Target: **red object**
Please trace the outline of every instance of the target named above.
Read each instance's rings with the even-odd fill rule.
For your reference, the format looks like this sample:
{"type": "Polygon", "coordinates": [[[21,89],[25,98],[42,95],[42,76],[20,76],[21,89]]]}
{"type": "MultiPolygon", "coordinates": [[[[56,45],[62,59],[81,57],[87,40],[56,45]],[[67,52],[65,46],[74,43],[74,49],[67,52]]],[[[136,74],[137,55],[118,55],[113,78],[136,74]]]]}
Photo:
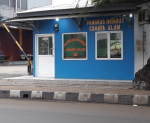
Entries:
{"type": "MultiPolygon", "coordinates": [[[[116,50],[117,50],[116,46],[115,47],[114,55],[115,53],[116,55],[116,50]]],[[[116,45],[116,35],[115,36],[115,45],[116,45]]]]}
{"type": "MultiPolygon", "coordinates": [[[[20,51],[18,47],[10,35],[6,30],[2,30],[4,31],[0,31],[0,36],[1,48],[2,53],[3,51],[3,55],[4,55],[8,58],[6,59],[12,61],[16,61],[20,60],[20,51]]],[[[28,34],[28,32],[27,34],[28,30],[23,30],[23,36],[22,34],[23,38],[22,41],[23,45],[22,43],[23,46],[22,46],[26,54],[33,54],[33,35],[32,33],[28,34]]],[[[14,29],[9,30],[11,31],[13,35],[19,43],[19,31],[14,29]]]]}
{"type": "Polygon", "coordinates": [[[116,54],[116,51],[117,49],[115,45],[115,49],[114,53],[116,54]]]}
{"type": "Polygon", "coordinates": [[[77,53],[74,53],[74,56],[77,56],[77,53]]]}

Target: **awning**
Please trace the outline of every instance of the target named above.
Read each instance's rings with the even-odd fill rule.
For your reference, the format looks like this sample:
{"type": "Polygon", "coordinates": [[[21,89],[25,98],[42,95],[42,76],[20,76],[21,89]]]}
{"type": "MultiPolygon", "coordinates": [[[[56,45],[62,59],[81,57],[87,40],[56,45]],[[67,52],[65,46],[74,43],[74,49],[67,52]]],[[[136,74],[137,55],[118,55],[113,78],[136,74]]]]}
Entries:
{"type": "MultiPolygon", "coordinates": [[[[32,21],[45,20],[49,20],[59,18],[59,19],[70,18],[79,18],[79,15],[61,15],[59,16],[58,14],[57,16],[53,16],[39,17],[35,17],[21,18],[13,18],[13,19],[6,22],[17,22],[28,21],[32,21]]],[[[110,12],[96,13],[82,15],[82,17],[93,17],[108,16],[115,16],[113,15],[118,16],[125,15],[133,13],[131,14],[133,14],[137,12],[137,10],[138,12],[140,8],[139,8],[135,10],[124,11],[114,12],[110,12]]]]}

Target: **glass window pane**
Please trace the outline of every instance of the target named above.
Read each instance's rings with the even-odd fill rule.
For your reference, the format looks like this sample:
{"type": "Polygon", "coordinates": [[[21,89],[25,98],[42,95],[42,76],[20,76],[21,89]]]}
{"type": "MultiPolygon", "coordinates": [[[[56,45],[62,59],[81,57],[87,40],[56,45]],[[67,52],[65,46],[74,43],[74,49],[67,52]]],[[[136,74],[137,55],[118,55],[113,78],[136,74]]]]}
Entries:
{"type": "Polygon", "coordinates": [[[21,9],[26,10],[27,10],[27,0],[21,0],[21,9]]]}
{"type": "Polygon", "coordinates": [[[9,0],[0,0],[0,4],[9,6],[9,0]]]}
{"type": "Polygon", "coordinates": [[[107,37],[107,33],[100,33],[98,34],[97,35],[97,58],[108,58],[107,47],[107,39],[108,41],[107,37]]]}
{"type": "Polygon", "coordinates": [[[10,7],[15,7],[15,1],[14,0],[10,0],[10,7]]]}
{"type": "Polygon", "coordinates": [[[121,43],[121,33],[110,33],[110,58],[121,58],[122,53],[121,55],[121,53],[122,47],[120,46],[122,46],[121,43]]]}
{"type": "Polygon", "coordinates": [[[20,0],[17,0],[17,8],[20,8],[20,0]]]}
{"type": "Polygon", "coordinates": [[[48,55],[49,54],[48,50],[49,50],[48,46],[49,48],[49,41],[48,37],[39,37],[38,40],[38,44],[39,46],[38,47],[39,51],[39,55],[48,55]]]}
{"type": "Polygon", "coordinates": [[[87,41],[86,37],[86,33],[82,33],[80,34],[64,34],[63,40],[64,40],[63,44],[64,48],[63,51],[64,49],[64,59],[76,59],[76,58],[78,59],[83,58],[81,59],[86,58],[86,49],[87,51],[86,46],[86,39],[87,41]]]}

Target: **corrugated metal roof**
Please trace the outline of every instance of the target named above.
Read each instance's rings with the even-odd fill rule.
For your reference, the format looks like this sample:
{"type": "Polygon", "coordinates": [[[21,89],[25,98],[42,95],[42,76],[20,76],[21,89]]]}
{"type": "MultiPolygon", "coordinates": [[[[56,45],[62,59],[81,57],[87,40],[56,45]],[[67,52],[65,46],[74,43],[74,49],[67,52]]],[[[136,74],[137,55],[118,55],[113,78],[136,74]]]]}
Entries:
{"type": "MultiPolygon", "coordinates": [[[[73,9],[77,6],[77,3],[71,3],[73,4],[69,4],[57,5],[49,5],[35,8],[20,12],[16,13],[18,14],[23,13],[38,12],[43,11],[58,10],[73,9]]],[[[88,7],[92,7],[95,5],[93,4],[87,4],[88,1],[86,0],[80,0],[80,2],[78,4],[78,8],[84,8],[85,6],[88,7]]]]}
{"type": "MultiPolygon", "coordinates": [[[[56,16],[44,17],[36,17],[28,18],[30,17],[26,18],[17,18],[19,19],[15,18],[12,20],[6,21],[8,22],[12,22],[19,21],[17,22],[21,21],[19,22],[23,21],[27,21],[42,20],[47,20],[56,19],[57,17],[61,19],[68,18],[77,18],[80,16],[78,15],[64,15],[60,16],[56,16]]],[[[135,10],[128,11],[116,12],[108,12],[93,14],[87,14],[82,16],[85,17],[92,17],[107,16],[113,16],[113,15],[117,16],[122,15],[126,15],[132,13],[136,13],[139,9],[135,10]]]]}
{"type": "MultiPolygon", "coordinates": [[[[85,6],[88,7],[94,7],[94,2],[92,5],[91,3],[93,2],[89,2],[92,0],[78,0],[80,1],[76,0],[73,0],[72,4],[55,5],[49,5],[35,8],[24,11],[19,12],[16,14],[26,13],[37,12],[48,11],[59,10],[63,10],[72,9],[76,8],[78,2],[78,8],[84,8],[85,6]],[[88,5],[87,3],[88,1],[88,5]]],[[[125,4],[130,4],[128,5],[134,4],[141,3],[141,2],[144,3],[149,1],[150,0],[134,0],[134,1],[133,3],[131,2],[123,3],[120,5],[125,4]],[[137,3],[135,2],[137,1],[137,3]]],[[[107,5],[103,5],[105,6],[114,5],[112,4],[105,4],[107,5]]],[[[116,5],[118,4],[113,4],[116,5]]],[[[65,4],[65,1],[64,2],[65,4]]]]}

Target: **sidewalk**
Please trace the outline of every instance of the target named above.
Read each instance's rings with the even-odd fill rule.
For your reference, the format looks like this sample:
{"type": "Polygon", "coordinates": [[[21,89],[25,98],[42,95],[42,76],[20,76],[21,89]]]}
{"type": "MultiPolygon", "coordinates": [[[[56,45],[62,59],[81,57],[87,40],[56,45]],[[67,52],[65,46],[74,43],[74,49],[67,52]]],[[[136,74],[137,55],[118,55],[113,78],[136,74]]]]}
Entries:
{"type": "Polygon", "coordinates": [[[37,77],[35,78],[31,76],[20,76],[22,77],[5,78],[4,77],[0,83],[0,96],[3,97],[22,98],[36,98],[54,100],[76,101],[77,101],[105,103],[127,104],[150,105],[150,91],[141,90],[137,90],[131,89],[132,87],[132,81],[128,81],[108,80],[87,80],[79,79],[81,80],[65,79],[61,79],[47,78],[37,77]],[[6,93],[8,94],[4,94],[4,92],[6,93]]]}
{"type": "Polygon", "coordinates": [[[31,76],[20,76],[22,77],[18,77],[6,78],[2,79],[2,82],[0,82],[0,90],[6,89],[17,90],[22,90],[26,91],[26,90],[30,91],[34,90],[35,91],[54,91],[69,92],[73,92],[92,93],[105,93],[120,94],[124,94],[128,95],[132,94],[133,96],[134,94],[149,95],[150,97],[150,91],[141,90],[137,90],[131,89],[133,87],[132,82],[133,81],[127,81],[109,80],[87,80],[75,79],[77,80],[69,79],[59,79],[49,78],[37,77],[35,78],[31,76]]]}

